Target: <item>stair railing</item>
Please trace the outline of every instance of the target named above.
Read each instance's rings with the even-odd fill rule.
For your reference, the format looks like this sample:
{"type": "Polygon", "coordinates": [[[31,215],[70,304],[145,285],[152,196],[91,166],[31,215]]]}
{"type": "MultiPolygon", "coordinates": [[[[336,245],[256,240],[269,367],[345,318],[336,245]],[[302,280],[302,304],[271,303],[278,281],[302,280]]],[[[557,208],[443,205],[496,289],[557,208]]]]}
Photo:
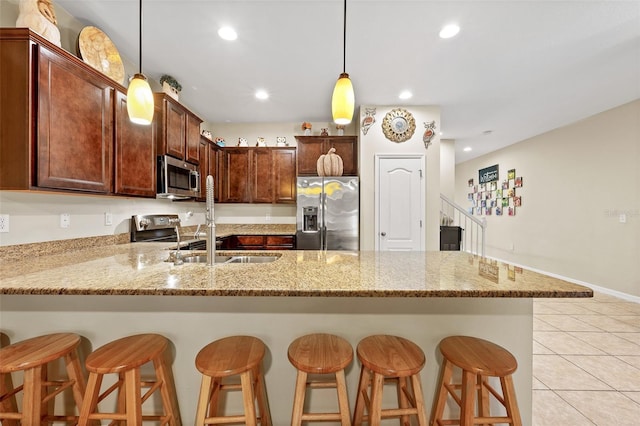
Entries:
{"type": "Polygon", "coordinates": [[[458,205],[441,193],[440,226],[459,226],[462,230],[460,250],[479,255],[485,257],[485,242],[486,220],[481,220],[468,213],[464,207],[458,205]]]}

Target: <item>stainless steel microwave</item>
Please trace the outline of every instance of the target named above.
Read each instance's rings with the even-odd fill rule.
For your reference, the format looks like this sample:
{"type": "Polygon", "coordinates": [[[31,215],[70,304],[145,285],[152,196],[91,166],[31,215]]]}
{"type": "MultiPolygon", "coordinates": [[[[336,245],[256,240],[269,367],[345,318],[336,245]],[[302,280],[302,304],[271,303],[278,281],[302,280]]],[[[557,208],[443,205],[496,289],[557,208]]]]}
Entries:
{"type": "Polygon", "coordinates": [[[156,197],[160,198],[176,200],[193,198],[200,196],[200,178],[198,166],[166,155],[157,157],[157,188],[156,197]]]}

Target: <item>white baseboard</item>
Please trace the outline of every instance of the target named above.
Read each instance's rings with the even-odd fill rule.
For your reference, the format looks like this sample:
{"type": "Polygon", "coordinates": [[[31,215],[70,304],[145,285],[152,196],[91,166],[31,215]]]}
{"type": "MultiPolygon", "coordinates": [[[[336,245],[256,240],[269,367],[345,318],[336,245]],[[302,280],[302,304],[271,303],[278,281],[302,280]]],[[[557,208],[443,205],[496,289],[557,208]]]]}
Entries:
{"type": "Polygon", "coordinates": [[[576,284],[582,285],[590,288],[595,291],[613,296],[631,302],[640,303],[640,297],[604,287],[567,277],[561,276],[561,275],[541,270],[509,261],[493,257],[485,256],[488,258],[509,264],[510,265],[521,267],[528,270],[546,275],[576,284]]]}

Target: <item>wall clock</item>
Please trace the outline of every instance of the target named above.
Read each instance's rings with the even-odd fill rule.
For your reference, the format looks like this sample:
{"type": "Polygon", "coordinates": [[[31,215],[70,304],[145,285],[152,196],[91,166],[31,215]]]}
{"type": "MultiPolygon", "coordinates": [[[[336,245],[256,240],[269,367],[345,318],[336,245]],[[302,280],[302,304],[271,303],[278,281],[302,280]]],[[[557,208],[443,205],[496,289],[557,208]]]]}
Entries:
{"type": "Polygon", "coordinates": [[[385,137],[390,140],[397,143],[405,142],[413,136],[416,128],[415,121],[411,113],[402,108],[396,108],[387,113],[382,122],[382,126],[385,137]]]}

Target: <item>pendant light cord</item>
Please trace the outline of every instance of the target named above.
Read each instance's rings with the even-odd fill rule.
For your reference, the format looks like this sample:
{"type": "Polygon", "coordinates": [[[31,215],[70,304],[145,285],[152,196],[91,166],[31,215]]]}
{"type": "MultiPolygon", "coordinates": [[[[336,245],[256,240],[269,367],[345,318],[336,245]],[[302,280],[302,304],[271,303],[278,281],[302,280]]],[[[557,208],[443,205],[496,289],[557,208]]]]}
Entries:
{"type": "Polygon", "coordinates": [[[344,0],[344,5],[343,26],[343,73],[347,72],[346,71],[346,22],[347,4],[347,0],[344,0]]]}
{"type": "Polygon", "coordinates": [[[143,35],[142,26],[143,21],[142,18],[142,0],[139,0],[139,60],[140,74],[142,74],[142,68],[143,70],[142,63],[142,33],[143,35]]]}

